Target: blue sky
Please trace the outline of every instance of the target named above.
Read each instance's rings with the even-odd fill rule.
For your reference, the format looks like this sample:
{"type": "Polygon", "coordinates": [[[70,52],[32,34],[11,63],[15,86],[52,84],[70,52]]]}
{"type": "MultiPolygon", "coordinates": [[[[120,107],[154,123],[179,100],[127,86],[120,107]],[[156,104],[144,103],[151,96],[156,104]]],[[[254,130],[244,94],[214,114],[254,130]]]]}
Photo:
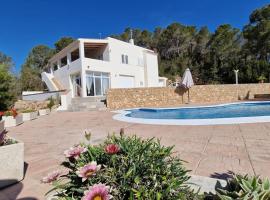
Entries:
{"type": "Polygon", "coordinates": [[[98,0],[94,1],[88,0],[78,0],[74,1],[66,0],[0,0],[0,17],[1,21],[0,28],[0,51],[12,57],[15,63],[15,68],[18,73],[21,66],[32,47],[36,45],[43,44],[53,47],[54,42],[64,36],[70,36],[76,38],[84,37],[97,38],[101,32],[103,38],[111,34],[121,33],[127,27],[138,28],[152,30],[158,26],[164,27],[173,22],[179,22],[187,25],[208,26],[212,32],[220,24],[228,23],[235,27],[240,28],[247,24],[249,15],[253,10],[269,3],[267,0],[169,0],[165,1],[139,0],[134,1],[120,0],[98,0]]]}

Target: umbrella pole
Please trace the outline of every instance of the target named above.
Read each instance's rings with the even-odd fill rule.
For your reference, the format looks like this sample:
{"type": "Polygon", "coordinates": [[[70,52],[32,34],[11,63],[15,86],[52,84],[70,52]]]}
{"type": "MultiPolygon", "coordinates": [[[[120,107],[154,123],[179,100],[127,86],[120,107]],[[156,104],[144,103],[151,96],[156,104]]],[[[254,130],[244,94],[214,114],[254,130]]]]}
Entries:
{"type": "Polygon", "coordinates": [[[189,89],[188,87],[188,105],[190,101],[190,96],[189,89]]]}

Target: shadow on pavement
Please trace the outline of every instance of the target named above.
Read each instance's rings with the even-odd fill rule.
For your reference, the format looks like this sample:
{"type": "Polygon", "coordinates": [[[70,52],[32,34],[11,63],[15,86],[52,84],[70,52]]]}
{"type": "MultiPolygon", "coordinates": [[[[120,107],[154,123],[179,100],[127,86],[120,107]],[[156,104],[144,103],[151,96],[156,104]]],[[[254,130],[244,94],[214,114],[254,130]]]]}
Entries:
{"type": "Polygon", "coordinates": [[[213,178],[227,180],[230,178],[232,178],[234,174],[232,171],[227,171],[229,172],[221,173],[215,173],[210,175],[211,178],[213,178]]]}
{"type": "MultiPolygon", "coordinates": [[[[38,200],[37,198],[33,197],[31,197],[17,198],[19,194],[20,194],[23,188],[23,184],[22,182],[18,182],[17,184],[17,180],[13,179],[3,179],[5,180],[0,180],[0,200],[38,200]]],[[[28,168],[28,163],[24,162],[24,178],[28,168]]]]}

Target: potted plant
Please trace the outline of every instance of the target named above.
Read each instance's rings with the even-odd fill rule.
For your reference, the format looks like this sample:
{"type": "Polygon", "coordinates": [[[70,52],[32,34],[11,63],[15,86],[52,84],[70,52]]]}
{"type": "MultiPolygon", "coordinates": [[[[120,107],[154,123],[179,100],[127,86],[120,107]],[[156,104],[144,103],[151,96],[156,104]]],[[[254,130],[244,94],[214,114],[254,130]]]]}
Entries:
{"type": "Polygon", "coordinates": [[[46,107],[48,106],[41,108],[38,112],[40,116],[47,115],[48,115],[50,111],[51,110],[46,107]]]}
{"type": "Polygon", "coordinates": [[[5,122],[5,127],[11,127],[19,125],[23,123],[23,119],[21,114],[18,114],[16,110],[15,109],[11,109],[11,110],[4,112],[4,113],[2,117],[2,118],[5,122]]]}
{"type": "Polygon", "coordinates": [[[38,116],[38,111],[30,109],[26,110],[21,111],[23,117],[23,121],[29,121],[37,118],[38,116]]]}
{"type": "Polygon", "coordinates": [[[1,159],[0,169],[1,173],[0,174],[0,188],[13,184],[23,179],[24,173],[24,145],[23,143],[13,139],[6,136],[6,132],[2,132],[1,134],[0,132],[0,161],[1,159]]]}
{"type": "Polygon", "coordinates": [[[266,79],[267,78],[263,75],[260,76],[256,79],[260,82],[258,83],[264,83],[266,79]]]}

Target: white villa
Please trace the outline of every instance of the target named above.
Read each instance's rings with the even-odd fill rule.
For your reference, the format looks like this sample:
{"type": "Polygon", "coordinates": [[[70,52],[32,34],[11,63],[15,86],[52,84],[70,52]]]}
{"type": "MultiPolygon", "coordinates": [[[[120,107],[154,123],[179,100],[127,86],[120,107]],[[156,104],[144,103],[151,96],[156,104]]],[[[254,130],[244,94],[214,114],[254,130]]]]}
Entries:
{"type": "Polygon", "coordinates": [[[49,60],[49,70],[42,73],[42,79],[46,84],[50,92],[53,91],[65,90],[69,91],[69,95],[66,94],[67,98],[66,102],[70,105],[70,98],[79,97],[105,96],[107,88],[123,88],[146,87],[161,87],[166,86],[166,78],[159,77],[158,72],[158,62],[157,55],[154,51],[134,45],[132,38],[129,43],[108,37],[104,39],[78,39],[72,43],[55,55],[49,60]]]}

